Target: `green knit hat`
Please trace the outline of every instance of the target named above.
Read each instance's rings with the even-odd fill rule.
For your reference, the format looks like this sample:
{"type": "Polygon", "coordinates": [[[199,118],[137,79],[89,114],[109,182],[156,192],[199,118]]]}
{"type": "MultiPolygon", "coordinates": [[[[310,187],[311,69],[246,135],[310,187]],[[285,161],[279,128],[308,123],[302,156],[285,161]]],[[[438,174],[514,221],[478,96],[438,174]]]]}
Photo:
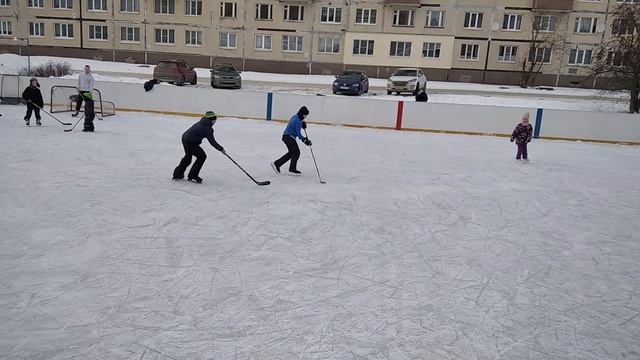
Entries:
{"type": "Polygon", "coordinates": [[[214,111],[206,111],[204,115],[205,118],[212,119],[217,119],[217,117],[214,111]]]}

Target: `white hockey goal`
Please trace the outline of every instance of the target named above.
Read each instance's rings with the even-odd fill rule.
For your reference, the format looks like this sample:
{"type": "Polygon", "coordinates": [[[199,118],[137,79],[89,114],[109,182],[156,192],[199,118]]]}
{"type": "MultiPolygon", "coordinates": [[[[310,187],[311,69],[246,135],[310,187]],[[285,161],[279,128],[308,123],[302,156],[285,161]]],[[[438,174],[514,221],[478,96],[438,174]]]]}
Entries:
{"type": "MultiPolygon", "coordinates": [[[[70,86],[53,86],[51,89],[51,96],[50,111],[51,113],[62,112],[75,111],[76,101],[79,95],[76,87],[70,86]]],[[[116,114],[115,103],[103,100],[102,95],[99,89],[94,89],[92,92],[94,103],[95,112],[102,117],[112,116],[116,114]]],[[[80,110],[84,112],[84,105],[80,110]]]]}

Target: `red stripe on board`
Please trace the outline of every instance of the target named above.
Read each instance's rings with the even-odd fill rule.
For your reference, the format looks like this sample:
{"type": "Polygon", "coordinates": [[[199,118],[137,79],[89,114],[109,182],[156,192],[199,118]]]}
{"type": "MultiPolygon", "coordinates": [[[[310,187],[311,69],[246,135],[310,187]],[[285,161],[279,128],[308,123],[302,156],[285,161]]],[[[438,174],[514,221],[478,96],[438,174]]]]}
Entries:
{"type": "Polygon", "coordinates": [[[400,130],[402,127],[403,109],[404,105],[404,101],[398,101],[397,110],[396,126],[395,128],[396,130],[400,130]]]}

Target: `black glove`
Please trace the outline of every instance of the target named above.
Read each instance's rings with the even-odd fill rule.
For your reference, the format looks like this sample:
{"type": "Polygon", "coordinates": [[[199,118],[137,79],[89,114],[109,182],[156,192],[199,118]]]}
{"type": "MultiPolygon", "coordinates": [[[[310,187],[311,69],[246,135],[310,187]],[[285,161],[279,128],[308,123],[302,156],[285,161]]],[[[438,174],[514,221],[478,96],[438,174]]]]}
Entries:
{"type": "Polygon", "coordinates": [[[514,142],[514,138],[512,138],[511,137],[510,142],[514,142]]]}
{"type": "Polygon", "coordinates": [[[307,125],[305,121],[302,121],[301,124],[302,129],[306,129],[307,127],[307,125]]]}
{"type": "Polygon", "coordinates": [[[309,140],[309,139],[305,137],[303,140],[303,143],[308,146],[311,146],[312,144],[311,140],[309,140]]]}

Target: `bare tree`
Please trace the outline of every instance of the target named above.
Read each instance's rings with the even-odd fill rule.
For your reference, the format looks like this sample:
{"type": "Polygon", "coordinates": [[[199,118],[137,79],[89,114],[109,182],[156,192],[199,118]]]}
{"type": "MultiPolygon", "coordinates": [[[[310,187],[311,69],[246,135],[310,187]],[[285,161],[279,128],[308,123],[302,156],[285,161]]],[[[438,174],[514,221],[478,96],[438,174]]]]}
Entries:
{"type": "Polygon", "coordinates": [[[592,67],[592,76],[597,76],[600,80],[604,77],[610,90],[625,90],[629,92],[629,113],[640,113],[640,4],[620,4],[611,14],[614,19],[611,29],[612,35],[610,40],[604,42],[597,50],[592,67]]]}
{"type": "Polygon", "coordinates": [[[532,86],[535,82],[537,75],[541,72],[544,65],[550,62],[552,52],[560,48],[563,44],[562,37],[558,31],[558,26],[560,22],[557,15],[540,12],[534,12],[529,15],[532,24],[529,42],[529,50],[527,55],[522,57],[516,65],[518,70],[521,74],[520,85],[522,87],[532,86]]]}

